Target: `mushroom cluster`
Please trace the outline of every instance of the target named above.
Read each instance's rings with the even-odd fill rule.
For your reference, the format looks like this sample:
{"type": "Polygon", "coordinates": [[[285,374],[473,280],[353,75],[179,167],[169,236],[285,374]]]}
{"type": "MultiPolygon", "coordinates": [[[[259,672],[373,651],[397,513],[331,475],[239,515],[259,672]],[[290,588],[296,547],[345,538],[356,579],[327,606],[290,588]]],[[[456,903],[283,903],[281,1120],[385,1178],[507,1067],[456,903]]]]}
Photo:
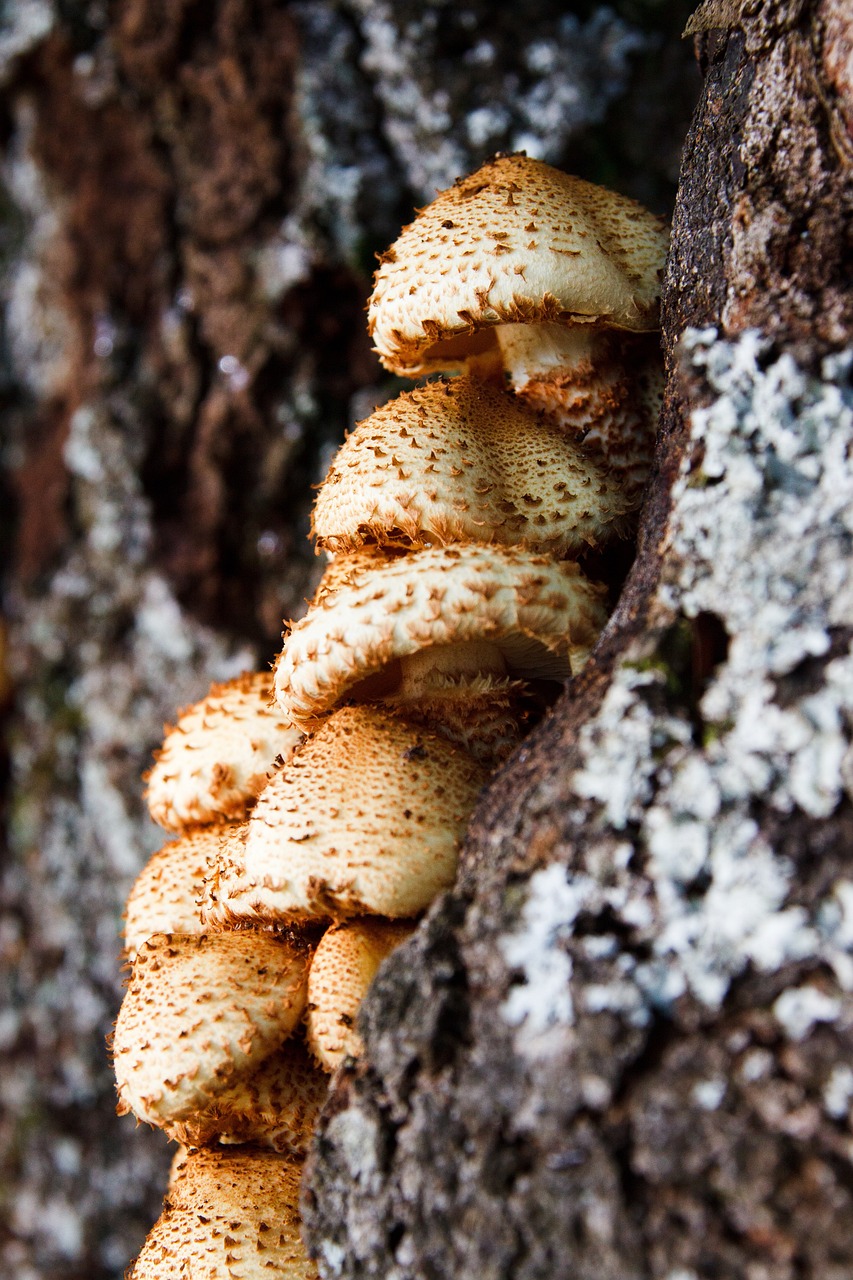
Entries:
{"type": "Polygon", "coordinates": [[[147,780],[150,812],[173,836],[138,877],[126,909],[126,949],[133,971],[113,1036],[119,1106],[183,1144],[163,1211],[132,1271],[133,1280],[166,1280],[183,1267],[197,1277],[314,1276],[298,1238],[298,1173],[331,1070],[360,1051],[356,1011],[380,963],[409,933],[436,895],[453,883],[459,843],[481,787],[566,681],[580,670],[607,618],[607,588],[588,577],[583,564],[602,562],[600,548],[628,534],[650,463],[658,375],[652,338],[665,239],[660,221],[633,203],[517,154],[497,158],[435,199],[382,257],[369,310],[369,328],[384,366],[400,375],[449,374],[404,393],[359,424],[339,451],[316,498],[311,534],[330,562],[303,619],[290,625],[274,670],[215,687],[170,730],[147,780]]]}

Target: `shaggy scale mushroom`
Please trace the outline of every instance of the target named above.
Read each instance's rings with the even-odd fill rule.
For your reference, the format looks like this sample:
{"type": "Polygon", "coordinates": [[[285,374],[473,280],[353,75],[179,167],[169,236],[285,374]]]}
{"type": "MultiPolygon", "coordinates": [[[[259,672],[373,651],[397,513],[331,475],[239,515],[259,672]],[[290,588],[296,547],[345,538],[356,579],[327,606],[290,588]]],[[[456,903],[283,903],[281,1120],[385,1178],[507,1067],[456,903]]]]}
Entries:
{"type": "Polygon", "coordinates": [[[146,776],[148,805],[153,819],[168,830],[180,832],[192,826],[243,819],[279,759],[288,759],[303,735],[287,721],[273,702],[270,673],[244,674],[228,683],[214,684],[204,699],[181,712],[176,726],[169,730],[153,767],[146,776]]]}
{"type": "Polygon", "coordinates": [[[152,856],[136,880],[128,898],[125,911],[125,949],[128,960],[132,962],[142,944],[154,934],[196,934],[204,932],[199,906],[211,865],[215,863],[224,834],[233,828],[215,825],[191,830],[178,839],[167,843],[152,856]]]}

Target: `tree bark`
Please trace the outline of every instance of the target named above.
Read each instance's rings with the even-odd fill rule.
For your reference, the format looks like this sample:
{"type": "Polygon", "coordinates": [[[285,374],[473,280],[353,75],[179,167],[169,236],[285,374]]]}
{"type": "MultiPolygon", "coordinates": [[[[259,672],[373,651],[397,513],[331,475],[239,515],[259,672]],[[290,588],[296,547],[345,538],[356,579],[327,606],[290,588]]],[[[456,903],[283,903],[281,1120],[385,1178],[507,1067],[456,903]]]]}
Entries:
{"type": "Polygon", "coordinates": [[[119,0],[109,7],[86,0],[20,0],[0,13],[0,78],[4,87],[0,269],[8,302],[0,372],[3,418],[4,559],[1,699],[8,724],[6,841],[1,932],[3,985],[0,1157],[4,1186],[0,1271],[21,1280],[109,1280],[120,1275],[158,1213],[170,1152],[160,1136],[114,1118],[114,1087],[104,1041],[121,999],[120,916],[128,889],[148,855],[164,838],[145,818],[139,777],[177,707],[201,696],[211,682],[273,658],[283,617],[298,613],[319,569],[306,540],[311,493],[346,427],[395,390],[369,353],[363,313],[373,261],[419,204],[494,151],[520,148],[635,196],[662,213],[671,206],[679,149],[698,83],[690,50],[677,39],[690,6],[580,5],[572,13],[555,0],[496,7],[481,0],[301,0],[290,5],[272,0],[119,0]]]}
{"type": "Polygon", "coordinates": [[[684,154],[664,300],[668,384],[655,479],[644,511],[637,560],[594,661],[489,788],[470,827],[458,888],[438,903],[412,940],[385,964],[361,1011],[365,1058],[340,1072],[314,1148],[305,1200],[309,1238],[326,1276],[417,1280],[476,1275],[479,1280],[729,1280],[842,1280],[853,1268],[853,1075],[849,1065],[853,1027],[853,751],[849,742],[853,709],[853,394],[851,390],[851,11],[839,2],[730,4],[708,2],[695,21],[706,81],[684,154]]]}

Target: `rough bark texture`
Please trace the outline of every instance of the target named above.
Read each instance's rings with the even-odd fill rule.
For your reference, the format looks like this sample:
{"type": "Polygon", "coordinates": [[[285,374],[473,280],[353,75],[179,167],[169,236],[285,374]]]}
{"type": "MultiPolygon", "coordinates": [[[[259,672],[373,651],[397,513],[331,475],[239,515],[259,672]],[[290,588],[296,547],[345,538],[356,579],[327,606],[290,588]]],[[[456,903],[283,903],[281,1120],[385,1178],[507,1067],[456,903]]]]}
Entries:
{"type": "Polygon", "coordinates": [[[669,379],[657,478],[646,506],[637,561],[595,661],[485,794],[468,837],[458,889],[438,903],[414,938],[386,963],[362,1010],[366,1057],[340,1073],[315,1147],[305,1199],[309,1236],[325,1275],[398,1280],[475,1276],[480,1280],[842,1280],[853,1269],[853,1071],[853,845],[853,653],[853,394],[850,377],[853,295],[850,277],[850,10],[839,3],[709,4],[698,23],[706,84],[685,151],[664,310],[669,379]]]}
{"type": "Polygon", "coordinates": [[[175,708],[201,695],[211,680],[272,658],[284,616],[298,611],[317,571],[305,538],[311,493],[344,429],[397,387],[382,376],[368,349],[362,313],[374,257],[432,192],[498,149],[520,148],[637,196],[662,213],[670,208],[681,142],[698,82],[690,50],[677,39],[689,6],[536,2],[515,6],[399,0],[215,0],[120,0],[113,4],[20,0],[0,13],[0,77],[4,86],[0,266],[7,303],[2,358],[4,530],[2,703],[8,720],[7,846],[0,934],[3,962],[0,1272],[20,1280],[103,1280],[120,1275],[158,1212],[170,1153],[161,1137],[113,1117],[114,1088],[103,1040],[120,1001],[120,915],[129,885],[162,836],[144,818],[139,777],[175,708]]]}

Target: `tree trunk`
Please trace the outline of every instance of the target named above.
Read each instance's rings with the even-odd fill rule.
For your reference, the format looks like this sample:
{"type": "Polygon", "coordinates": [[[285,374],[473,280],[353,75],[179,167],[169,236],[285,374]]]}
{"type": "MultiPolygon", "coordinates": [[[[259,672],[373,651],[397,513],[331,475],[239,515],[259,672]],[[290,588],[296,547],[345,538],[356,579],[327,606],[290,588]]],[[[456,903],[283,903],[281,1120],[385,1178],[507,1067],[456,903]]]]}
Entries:
{"type": "Polygon", "coordinates": [[[363,313],[373,261],[419,204],[496,150],[520,148],[635,196],[662,213],[671,206],[680,146],[698,83],[689,47],[678,43],[688,6],[578,5],[575,15],[555,0],[497,7],[482,0],[312,0],[118,1],[19,0],[0,14],[0,74],[5,90],[1,266],[8,303],[2,363],[3,439],[4,562],[0,700],[8,714],[7,846],[2,917],[3,982],[0,1148],[5,1212],[0,1234],[0,1271],[19,1280],[104,1280],[119,1276],[158,1213],[170,1153],[161,1137],[114,1118],[114,1085],[103,1041],[121,1000],[120,915],[129,887],[151,850],[164,840],[145,817],[139,777],[175,708],[203,695],[210,681],[272,659],[284,617],[299,611],[318,571],[306,540],[311,494],[345,428],[396,389],[370,354],[363,313]]]}
{"type": "Polygon", "coordinates": [[[853,751],[849,740],[853,706],[853,395],[850,384],[853,295],[850,272],[853,15],[842,0],[754,5],[707,2],[694,20],[706,80],[684,155],[664,301],[668,387],[656,476],[644,512],[637,560],[596,658],[542,726],[498,774],[471,825],[458,886],[384,967],[363,1008],[364,1060],[339,1074],[312,1158],[306,1204],[310,1240],[328,1277],[507,1280],[841,1280],[853,1271],[853,1070],[853,751]]]}

